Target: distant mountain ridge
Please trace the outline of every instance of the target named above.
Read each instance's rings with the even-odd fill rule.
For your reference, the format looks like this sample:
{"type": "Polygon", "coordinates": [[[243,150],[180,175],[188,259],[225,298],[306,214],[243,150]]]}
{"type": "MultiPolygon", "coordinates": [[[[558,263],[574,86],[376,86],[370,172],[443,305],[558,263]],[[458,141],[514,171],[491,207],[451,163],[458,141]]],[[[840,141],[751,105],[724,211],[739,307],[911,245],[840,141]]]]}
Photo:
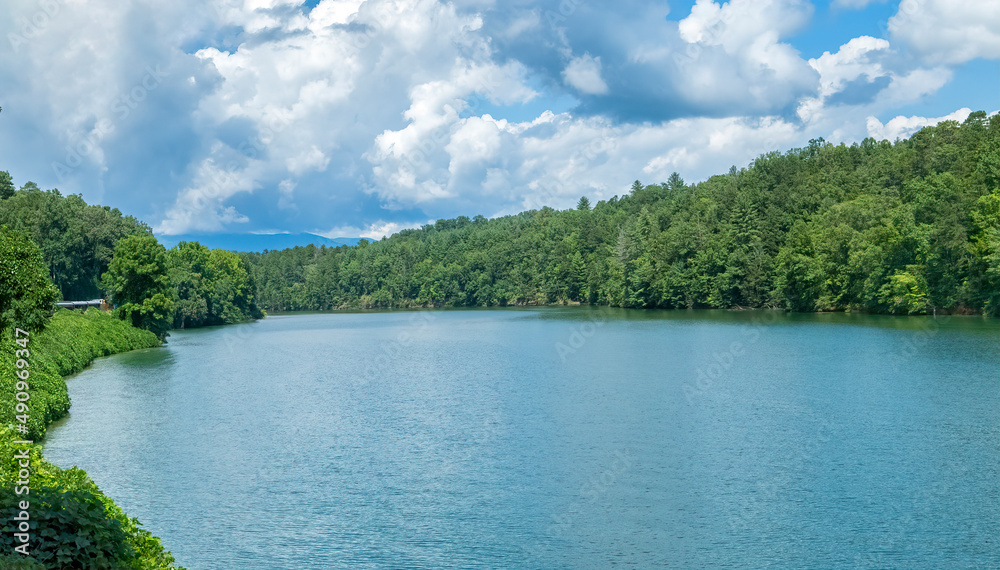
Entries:
{"type": "Polygon", "coordinates": [[[361,238],[350,238],[342,237],[333,239],[310,233],[295,233],[262,234],[234,233],[186,234],[157,236],[158,240],[168,249],[183,241],[191,242],[195,241],[211,249],[221,249],[239,252],[261,252],[265,250],[282,250],[299,246],[306,246],[311,244],[317,246],[337,247],[344,245],[353,246],[358,244],[361,238]]]}

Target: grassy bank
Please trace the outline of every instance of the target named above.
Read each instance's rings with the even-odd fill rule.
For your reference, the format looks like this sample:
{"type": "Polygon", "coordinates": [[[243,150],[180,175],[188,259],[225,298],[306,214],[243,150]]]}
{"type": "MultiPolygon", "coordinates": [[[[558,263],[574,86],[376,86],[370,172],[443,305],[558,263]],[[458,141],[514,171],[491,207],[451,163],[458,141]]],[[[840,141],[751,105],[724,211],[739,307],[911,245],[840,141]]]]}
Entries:
{"type": "Polygon", "coordinates": [[[175,569],[173,557],[164,550],[159,540],[140,528],[138,521],[129,517],[80,469],[62,469],[46,461],[40,444],[14,444],[15,440],[41,441],[51,423],[67,414],[70,404],[64,377],[82,370],[96,358],[137,349],[154,347],[160,344],[154,333],[137,329],[109,314],[92,309],[86,313],[61,311],[52,317],[44,331],[30,336],[27,345],[30,394],[26,434],[14,430],[21,422],[16,409],[17,357],[19,348],[11,332],[5,332],[0,353],[0,506],[4,522],[0,543],[0,569],[80,568],[85,569],[175,569]],[[16,552],[14,519],[21,511],[18,502],[29,501],[30,558],[16,552]],[[15,457],[23,450],[29,450],[30,466],[29,493],[16,494],[23,460],[15,457]]]}

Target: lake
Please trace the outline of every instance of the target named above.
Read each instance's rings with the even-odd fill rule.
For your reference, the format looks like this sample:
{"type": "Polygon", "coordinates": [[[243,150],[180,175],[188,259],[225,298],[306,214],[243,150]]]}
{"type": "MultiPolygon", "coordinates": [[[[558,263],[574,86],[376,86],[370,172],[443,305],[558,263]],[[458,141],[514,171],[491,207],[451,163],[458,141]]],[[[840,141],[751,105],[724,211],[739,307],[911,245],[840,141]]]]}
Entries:
{"type": "Polygon", "coordinates": [[[103,359],[68,381],[72,415],[50,430],[44,455],[60,467],[80,466],[130,515],[136,517],[190,570],[374,568],[580,568],[729,567],[1000,568],[1000,333],[997,320],[974,317],[883,317],[843,314],[789,314],[771,311],[637,311],[571,307],[560,308],[278,315],[247,325],[173,332],[166,346],[103,359]]]}

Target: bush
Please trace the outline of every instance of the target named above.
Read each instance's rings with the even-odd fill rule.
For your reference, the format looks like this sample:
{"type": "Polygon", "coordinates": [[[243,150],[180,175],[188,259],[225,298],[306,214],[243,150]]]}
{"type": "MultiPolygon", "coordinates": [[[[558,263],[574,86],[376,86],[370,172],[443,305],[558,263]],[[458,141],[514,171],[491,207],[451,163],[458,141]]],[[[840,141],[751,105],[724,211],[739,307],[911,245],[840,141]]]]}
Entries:
{"type": "Polygon", "coordinates": [[[32,557],[19,554],[11,554],[7,555],[0,555],[0,569],[5,570],[47,570],[45,566],[32,557]]]}
{"type": "Polygon", "coordinates": [[[58,291],[52,284],[40,250],[25,234],[0,225],[0,330],[19,328],[32,331],[39,330],[43,327],[47,318],[58,295],[58,291]]]}
{"type": "MultiPolygon", "coordinates": [[[[48,425],[66,415],[70,405],[64,377],[81,371],[96,358],[136,349],[153,347],[160,344],[154,333],[135,328],[109,314],[96,309],[91,309],[84,313],[61,310],[52,317],[44,330],[29,337],[30,402],[29,431],[23,437],[35,441],[43,439],[48,425]]],[[[15,409],[15,350],[21,348],[14,344],[13,334],[6,330],[0,342],[0,425],[14,424],[15,409]]]]}
{"type": "Polygon", "coordinates": [[[49,424],[67,413],[69,403],[64,376],[79,372],[96,358],[140,348],[154,347],[160,344],[154,333],[135,328],[105,312],[90,308],[86,313],[59,311],[50,320],[44,331],[29,336],[30,404],[28,434],[21,434],[6,426],[14,424],[15,350],[19,348],[8,330],[0,339],[0,511],[6,525],[0,538],[0,552],[9,553],[14,548],[11,511],[18,497],[12,492],[19,467],[14,457],[18,450],[29,449],[31,472],[31,532],[33,537],[30,559],[19,554],[0,556],[0,570],[91,568],[111,568],[127,570],[175,570],[174,560],[159,541],[99,490],[85,472],[76,468],[63,470],[43,459],[40,444],[14,446],[14,439],[42,440],[49,424]]]}
{"type": "MultiPolygon", "coordinates": [[[[58,488],[46,487],[34,487],[30,495],[30,532],[33,539],[29,542],[30,556],[48,568],[102,570],[117,569],[124,562],[134,557],[134,549],[127,543],[127,536],[120,521],[107,516],[107,510],[101,497],[97,494],[85,491],[64,491],[58,488]]],[[[6,523],[0,536],[0,547],[6,552],[13,551],[15,546],[13,518],[18,514],[17,502],[20,498],[10,489],[2,489],[0,493],[0,510],[6,523]]]]}

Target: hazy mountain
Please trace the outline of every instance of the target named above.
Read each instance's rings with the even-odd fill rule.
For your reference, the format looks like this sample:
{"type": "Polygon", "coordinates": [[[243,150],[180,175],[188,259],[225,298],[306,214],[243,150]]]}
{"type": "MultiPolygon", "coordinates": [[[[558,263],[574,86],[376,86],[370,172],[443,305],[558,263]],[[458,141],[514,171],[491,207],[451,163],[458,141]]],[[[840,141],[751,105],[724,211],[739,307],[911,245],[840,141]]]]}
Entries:
{"type": "Polygon", "coordinates": [[[157,236],[160,242],[169,249],[182,241],[196,241],[212,249],[222,249],[241,252],[260,252],[266,250],[281,250],[298,246],[305,246],[311,244],[318,246],[336,247],[343,245],[357,245],[361,238],[329,238],[309,233],[260,234],[238,233],[213,233],[211,234],[189,234],[157,236]]]}

